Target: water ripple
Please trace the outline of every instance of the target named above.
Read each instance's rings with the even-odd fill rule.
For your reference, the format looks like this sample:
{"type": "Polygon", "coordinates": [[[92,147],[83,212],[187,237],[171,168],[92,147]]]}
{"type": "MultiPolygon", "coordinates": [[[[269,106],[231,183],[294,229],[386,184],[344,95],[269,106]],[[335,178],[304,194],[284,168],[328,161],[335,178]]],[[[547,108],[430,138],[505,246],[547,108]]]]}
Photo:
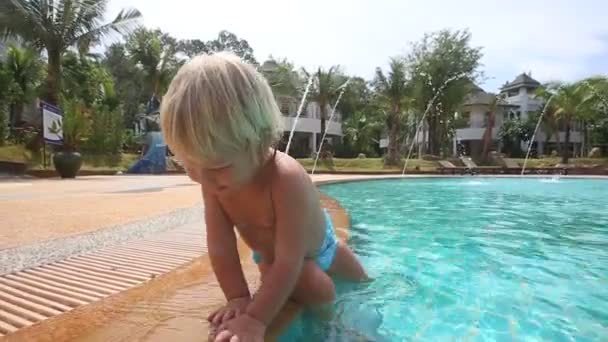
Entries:
{"type": "MultiPolygon", "coordinates": [[[[325,186],[324,191],[337,199],[349,210],[354,223],[351,235],[351,244],[369,272],[377,279],[362,289],[338,288],[343,323],[367,336],[391,336],[391,340],[572,340],[601,341],[608,333],[608,182],[599,180],[484,179],[480,180],[455,179],[397,180],[354,183],[325,186]],[[371,306],[381,317],[381,322],[366,327],[362,307],[371,306]]],[[[341,336],[338,328],[333,336],[341,336]]]]}

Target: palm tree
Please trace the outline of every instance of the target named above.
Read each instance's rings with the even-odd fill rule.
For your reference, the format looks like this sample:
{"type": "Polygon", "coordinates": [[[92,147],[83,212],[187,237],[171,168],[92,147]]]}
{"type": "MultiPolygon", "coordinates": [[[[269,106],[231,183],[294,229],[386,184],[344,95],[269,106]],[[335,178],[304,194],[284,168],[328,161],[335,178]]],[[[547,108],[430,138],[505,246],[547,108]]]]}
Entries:
{"type": "MultiPolygon", "coordinates": [[[[326,72],[323,68],[319,67],[317,71],[312,75],[315,79],[311,93],[310,99],[315,102],[316,102],[320,110],[320,134],[322,136],[326,129],[326,121],[329,117],[328,109],[336,98],[343,84],[342,77],[340,77],[338,66],[332,66],[326,72]]],[[[307,79],[311,77],[304,69],[304,73],[307,79]]],[[[320,147],[321,141],[317,141],[317,149],[319,145],[320,147]]]]}
{"type": "Polygon", "coordinates": [[[179,65],[176,55],[178,45],[176,40],[168,35],[163,33],[159,30],[149,30],[142,28],[136,30],[130,37],[127,43],[127,49],[132,59],[143,71],[145,75],[147,85],[151,93],[151,97],[158,99],[166,90],[179,65]]]}
{"type": "Polygon", "coordinates": [[[554,93],[548,89],[556,87],[549,84],[538,88],[536,91],[536,96],[544,100],[546,108],[544,108],[537,114],[543,115],[542,119],[543,129],[546,134],[545,147],[550,141],[552,136],[555,135],[557,146],[557,151],[560,156],[562,153],[562,146],[560,132],[560,121],[556,114],[558,108],[555,105],[551,99],[554,93]]]}
{"type": "Polygon", "coordinates": [[[368,153],[373,150],[370,148],[379,141],[375,140],[378,138],[381,132],[383,125],[382,121],[372,112],[355,111],[344,123],[345,131],[345,135],[351,143],[356,153],[368,153]]]}
{"type": "Polygon", "coordinates": [[[406,112],[407,107],[410,100],[409,93],[410,95],[409,82],[406,72],[406,64],[402,59],[396,58],[391,58],[388,75],[389,76],[385,76],[381,69],[377,68],[376,73],[376,77],[374,81],[374,85],[378,98],[383,104],[386,109],[387,115],[386,122],[388,130],[388,153],[385,159],[385,165],[399,165],[400,158],[398,138],[401,130],[401,123],[406,112]]]}
{"type": "Polygon", "coordinates": [[[265,77],[276,96],[289,96],[293,98],[296,98],[300,96],[305,86],[305,82],[300,75],[295,69],[292,63],[284,59],[283,59],[277,61],[272,58],[262,64],[259,69],[265,77]]]}
{"type": "Polygon", "coordinates": [[[491,94],[492,97],[488,106],[488,118],[485,131],[483,137],[483,145],[482,156],[483,160],[488,160],[489,153],[491,148],[492,142],[493,129],[495,125],[496,117],[496,113],[501,102],[503,98],[499,95],[495,95],[491,94]]]}
{"type": "Polygon", "coordinates": [[[16,86],[13,96],[13,101],[11,105],[11,127],[16,127],[21,124],[24,105],[35,98],[37,90],[43,77],[43,66],[40,59],[40,55],[33,50],[25,48],[20,48],[14,45],[9,45],[7,50],[5,62],[5,68],[9,76],[13,81],[16,86]]]}
{"type": "Polygon", "coordinates": [[[579,82],[580,84],[588,87],[588,106],[589,110],[584,113],[582,117],[584,143],[581,150],[583,155],[587,155],[588,151],[591,146],[591,138],[594,127],[599,123],[608,118],[608,77],[604,76],[594,76],[579,82]]]}
{"type": "Polygon", "coordinates": [[[554,106],[547,109],[552,109],[552,114],[563,126],[565,133],[564,141],[562,151],[562,164],[567,164],[569,160],[571,152],[570,143],[570,138],[572,126],[574,122],[587,116],[592,109],[591,106],[593,97],[589,90],[588,86],[582,82],[568,83],[555,82],[545,86],[539,90],[540,94],[546,93],[545,97],[548,99],[553,95],[552,104],[554,106]]]}
{"type": "Polygon", "coordinates": [[[90,45],[96,43],[101,39],[112,33],[124,34],[130,32],[141,16],[140,12],[134,9],[121,11],[114,20],[108,23],[102,24],[101,20],[106,11],[109,0],[59,0],[55,1],[41,0],[2,0],[0,4],[0,34],[6,37],[17,36],[32,44],[37,48],[46,50],[48,60],[46,100],[54,104],[58,103],[61,80],[61,64],[63,54],[71,47],[77,47],[80,52],[87,50],[90,45]]]}

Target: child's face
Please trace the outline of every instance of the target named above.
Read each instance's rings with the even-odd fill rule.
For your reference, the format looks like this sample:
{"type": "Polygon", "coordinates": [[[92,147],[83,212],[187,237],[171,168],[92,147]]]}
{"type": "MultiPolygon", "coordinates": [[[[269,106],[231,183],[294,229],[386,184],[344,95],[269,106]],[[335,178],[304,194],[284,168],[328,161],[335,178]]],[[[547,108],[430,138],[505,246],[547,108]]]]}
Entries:
{"type": "Polygon", "coordinates": [[[241,157],[234,157],[227,160],[202,163],[184,160],[184,166],[189,177],[194,181],[201,184],[209,191],[219,194],[229,192],[238,189],[249,181],[253,176],[254,171],[245,158],[241,157]]]}

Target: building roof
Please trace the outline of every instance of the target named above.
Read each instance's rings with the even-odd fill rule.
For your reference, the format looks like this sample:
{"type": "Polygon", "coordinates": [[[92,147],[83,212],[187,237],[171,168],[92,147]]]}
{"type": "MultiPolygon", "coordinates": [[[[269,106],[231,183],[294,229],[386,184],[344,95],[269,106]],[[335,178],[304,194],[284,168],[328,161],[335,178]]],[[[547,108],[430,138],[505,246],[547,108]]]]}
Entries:
{"type": "Polygon", "coordinates": [[[278,67],[278,66],[277,62],[273,59],[268,59],[270,60],[265,61],[260,68],[261,71],[264,72],[271,72],[275,71],[278,67]]]}
{"type": "MultiPolygon", "coordinates": [[[[481,105],[486,105],[488,106],[492,104],[497,95],[492,93],[485,92],[481,87],[475,86],[472,91],[468,96],[465,101],[464,106],[481,105]]],[[[497,105],[500,106],[506,106],[504,107],[511,106],[505,100],[499,98],[497,105]]]]}
{"type": "Polygon", "coordinates": [[[502,88],[501,86],[501,91],[503,91],[522,88],[523,87],[533,87],[535,88],[541,85],[541,83],[534,79],[529,75],[525,73],[523,73],[519,75],[511,82],[506,83],[502,88]]]}

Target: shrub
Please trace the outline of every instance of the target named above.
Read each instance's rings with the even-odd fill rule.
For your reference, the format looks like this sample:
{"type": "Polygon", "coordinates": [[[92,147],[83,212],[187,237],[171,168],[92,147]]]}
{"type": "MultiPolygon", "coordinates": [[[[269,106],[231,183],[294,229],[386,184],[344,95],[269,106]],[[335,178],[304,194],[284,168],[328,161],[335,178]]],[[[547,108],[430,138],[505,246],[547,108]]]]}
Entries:
{"type": "Polygon", "coordinates": [[[6,142],[8,135],[8,123],[7,106],[0,104],[0,146],[3,146],[6,142]]]}
{"type": "Polygon", "coordinates": [[[142,145],[143,138],[143,134],[136,134],[133,129],[125,129],[123,132],[123,151],[130,153],[140,153],[142,145]]]}
{"type": "Polygon", "coordinates": [[[123,127],[123,118],[120,107],[111,111],[107,106],[97,106],[91,116],[91,128],[90,135],[87,141],[86,150],[96,154],[117,154],[121,152],[125,137],[125,133],[123,127]]]}

